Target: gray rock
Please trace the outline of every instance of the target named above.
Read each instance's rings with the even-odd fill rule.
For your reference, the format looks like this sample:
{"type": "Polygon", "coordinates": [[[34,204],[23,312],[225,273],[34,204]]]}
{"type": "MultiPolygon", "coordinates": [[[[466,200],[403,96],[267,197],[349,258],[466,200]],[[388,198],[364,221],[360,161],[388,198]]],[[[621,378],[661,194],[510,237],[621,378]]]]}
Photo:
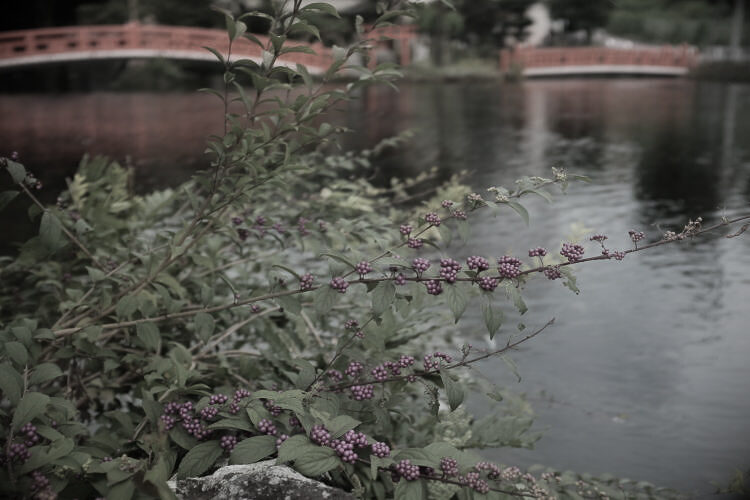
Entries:
{"type": "Polygon", "coordinates": [[[316,500],[320,499],[331,500],[355,500],[354,496],[342,490],[333,488],[299,474],[288,466],[275,465],[274,459],[249,465],[231,465],[220,468],[213,475],[199,478],[180,479],[169,483],[180,500],[316,500]]]}

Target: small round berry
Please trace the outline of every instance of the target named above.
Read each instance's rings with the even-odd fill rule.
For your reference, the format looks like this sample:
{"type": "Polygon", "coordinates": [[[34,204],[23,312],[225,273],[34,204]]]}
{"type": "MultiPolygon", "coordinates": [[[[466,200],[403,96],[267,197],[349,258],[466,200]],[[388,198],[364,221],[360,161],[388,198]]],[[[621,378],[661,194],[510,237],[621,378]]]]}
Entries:
{"type": "Polygon", "coordinates": [[[479,278],[478,283],[483,290],[492,292],[498,287],[499,281],[495,278],[487,276],[479,278]]]}
{"type": "Polygon", "coordinates": [[[559,266],[546,266],[543,272],[546,277],[550,280],[555,280],[561,278],[562,274],[559,266]]]}
{"type": "Polygon", "coordinates": [[[408,236],[413,231],[413,227],[411,225],[406,224],[402,225],[401,225],[399,229],[401,234],[405,236],[408,236]]]}
{"type": "Polygon", "coordinates": [[[433,212],[432,212],[425,215],[425,222],[426,222],[435,226],[439,226],[441,224],[441,220],[437,213],[433,212]]]}
{"type": "Polygon", "coordinates": [[[569,243],[564,243],[560,252],[561,256],[567,257],[569,262],[576,262],[580,261],[583,257],[584,253],[584,249],[581,245],[569,243]]]}
{"type": "Polygon", "coordinates": [[[467,260],[467,265],[469,269],[479,272],[489,269],[490,265],[487,259],[483,257],[479,256],[470,256],[467,260]]]}
{"type": "Polygon", "coordinates": [[[458,475],[459,471],[458,466],[458,462],[454,458],[448,457],[443,457],[440,461],[440,468],[444,475],[450,477],[458,475]]]}
{"type": "Polygon", "coordinates": [[[407,246],[410,248],[414,249],[418,249],[423,247],[423,240],[418,238],[408,238],[407,242],[407,246]]]}
{"type": "Polygon", "coordinates": [[[311,290],[313,286],[313,281],[314,279],[311,273],[305,273],[300,277],[300,281],[299,288],[302,290],[311,290]]]}
{"type": "Polygon", "coordinates": [[[334,289],[341,293],[346,293],[347,287],[348,289],[349,284],[344,278],[340,277],[334,277],[330,282],[330,286],[334,289]]]}
{"type": "Polygon", "coordinates": [[[384,442],[376,442],[371,445],[372,454],[378,457],[383,458],[388,457],[391,451],[389,446],[384,442]]]}
{"type": "Polygon", "coordinates": [[[370,272],[372,272],[373,269],[371,265],[368,261],[363,260],[358,263],[355,268],[356,272],[360,275],[360,279],[364,278],[364,276],[370,272]]]}
{"type": "Polygon", "coordinates": [[[357,385],[350,387],[350,397],[356,401],[360,401],[372,399],[374,396],[374,386],[370,384],[365,385],[357,385]]]}
{"type": "Polygon", "coordinates": [[[437,280],[429,280],[424,283],[427,289],[427,293],[431,295],[440,295],[443,291],[441,282],[437,280]]]}
{"type": "Polygon", "coordinates": [[[225,451],[230,452],[232,451],[237,443],[237,437],[229,435],[226,435],[221,437],[220,441],[220,445],[225,451]]]}
{"type": "Polygon", "coordinates": [[[420,275],[429,268],[431,264],[429,260],[424,258],[419,257],[412,260],[412,267],[418,275],[420,275]]]}
{"type": "Polygon", "coordinates": [[[420,473],[419,466],[413,465],[409,459],[402,459],[395,467],[396,472],[407,481],[412,481],[416,480],[420,477],[420,473]]]}

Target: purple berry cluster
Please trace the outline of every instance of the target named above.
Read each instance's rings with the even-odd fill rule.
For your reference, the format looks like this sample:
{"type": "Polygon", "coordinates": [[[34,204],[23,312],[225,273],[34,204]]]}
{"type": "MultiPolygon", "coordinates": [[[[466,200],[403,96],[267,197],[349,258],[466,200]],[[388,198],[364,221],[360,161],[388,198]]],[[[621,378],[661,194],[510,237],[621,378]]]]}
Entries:
{"type": "Polygon", "coordinates": [[[350,397],[356,401],[362,401],[372,399],[374,396],[374,386],[371,384],[366,384],[364,385],[354,385],[349,388],[350,392],[350,397]]]}
{"type": "Polygon", "coordinates": [[[626,255],[626,251],[615,251],[604,248],[602,251],[602,255],[610,259],[614,258],[615,260],[620,261],[624,259],[626,255]]]}
{"type": "Polygon", "coordinates": [[[313,286],[313,281],[314,279],[312,275],[313,274],[307,273],[303,274],[300,278],[300,282],[299,287],[302,290],[311,290],[313,286]]]}
{"type": "Polygon", "coordinates": [[[400,286],[406,284],[406,277],[401,273],[400,273],[395,277],[394,282],[395,284],[400,286]]]}
{"type": "Polygon", "coordinates": [[[457,279],[458,270],[459,272],[462,267],[459,262],[451,258],[445,258],[440,260],[441,271],[440,272],[440,276],[444,278],[447,283],[454,283],[457,279]]]}
{"type": "Polygon", "coordinates": [[[475,466],[476,472],[487,471],[487,477],[491,479],[496,479],[500,477],[501,472],[500,467],[493,463],[489,462],[482,461],[484,462],[478,462],[475,466]]]}
{"type": "Polygon", "coordinates": [[[466,220],[467,216],[465,212],[457,209],[452,212],[452,216],[457,219],[460,220],[466,220]]]}
{"type": "Polygon", "coordinates": [[[270,420],[266,419],[261,419],[257,425],[258,430],[264,434],[271,435],[275,436],[278,432],[276,427],[270,420]]]}
{"type": "Polygon", "coordinates": [[[568,259],[569,262],[576,262],[580,261],[583,257],[584,253],[584,249],[581,245],[577,244],[570,243],[564,242],[561,249],[560,254],[568,259]]]}
{"type": "Polygon", "coordinates": [[[358,321],[355,319],[350,319],[346,321],[344,325],[345,329],[352,330],[356,329],[359,325],[358,321]]]}
{"type": "Polygon", "coordinates": [[[541,247],[537,247],[529,250],[529,254],[528,252],[529,257],[543,257],[547,255],[547,251],[545,248],[541,247]]]}
{"type": "Polygon", "coordinates": [[[485,277],[480,277],[477,281],[481,289],[492,292],[496,289],[500,282],[495,278],[487,276],[483,276],[485,277]]]}
{"type": "Polygon", "coordinates": [[[427,289],[427,293],[431,295],[436,295],[434,296],[440,295],[443,291],[442,285],[440,281],[436,280],[429,280],[424,283],[427,289]]]}
{"type": "Polygon", "coordinates": [[[415,249],[419,249],[423,247],[423,240],[418,238],[408,238],[407,242],[407,246],[410,248],[415,249]]]}
{"type": "Polygon", "coordinates": [[[406,236],[410,235],[413,230],[412,226],[407,224],[403,224],[402,226],[401,224],[399,230],[402,235],[406,236]]]}
{"type": "Polygon", "coordinates": [[[425,355],[423,359],[423,366],[425,371],[440,370],[441,366],[441,360],[445,363],[452,363],[452,357],[446,353],[438,352],[433,353],[425,355]]]}
{"type": "Polygon", "coordinates": [[[285,441],[289,438],[289,435],[285,434],[280,434],[277,438],[275,443],[277,448],[279,448],[283,443],[285,441]]]}
{"type": "Polygon", "coordinates": [[[484,480],[480,478],[480,474],[477,472],[469,472],[460,478],[460,483],[478,492],[483,494],[489,492],[489,484],[484,480]]]}
{"type": "Polygon", "coordinates": [[[418,258],[413,259],[412,263],[412,267],[417,274],[419,276],[428,269],[432,265],[428,259],[418,257],[418,258]]]}
{"type": "Polygon", "coordinates": [[[371,370],[371,374],[374,379],[380,382],[385,381],[389,377],[389,373],[384,363],[376,366],[371,370]]]}
{"type": "Polygon", "coordinates": [[[23,463],[27,461],[31,456],[31,452],[28,448],[25,443],[13,443],[8,447],[7,456],[8,461],[14,461],[19,463],[23,463]]]}
{"type": "Polygon", "coordinates": [[[227,402],[228,398],[226,395],[222,394],[215,394],[217,395],[212,395],[209,399],[209,405],[219,405],[223,404],[227,402]]]}
{"type": "Polygon", "coordinates": [[[490,267],[489,261],[485,258],[480,256],[470,256],[467,260],[467,265],[469,269],[479,272],[489,269],[490,267]]]}
{"type": "Polygon", "coordinates": [[[388,457],[390,454],[390,447],[384,442],[376,442],[371,445],[371,450],[373,455],[382,458],[388,457]]]}
{"type": "Polygon", "coordinates": [[[438,214],[434,212],[432,212],[425,215],[425,221],[426,223],[431,224],[435,226],[440,226],[441,222],[441,220],[438,214]]]}
{"type": "Polygon", "coordinates": [[[601,234],[596,234],[590,237],[590,241],[596,241],[600,243],[600,244],[604,244],[602,243],[609,238],[605,235],[601,234]]]}
{"type": "Polygon", "coordinates": [[[24,444],[28,447],[34,446],[36,444],[40,441],[40,437],[37,432],[37,427],[29,422],[25,424],[20,428],[19,432],[24,438],[24,444]]]}
{"type": "Polygon", "coordinates": [[[192,402],[186,402],[181,404],[176,402],[169,402],[164,408],[163,413],[160,418],[164,425],[166,430],[171,430],[180,421],[184,430],[198,439],[203,439],[209,436],[211,432],[206,427],[201,421],[202,419],[207,421],[214,417],[219,410],[214,407],[207,407],[202,410],[199,417],[196,417],[194,408],[192,402]]]}
{"type": "Polygon", "coordinates": [[[501,277],[510,279],[515,278],[520,275],[522,262],[517,258],[505,255],[499,258],[497,262],[498,262],[498,272],[501,277]]]}
{"type": "Polygon", "coordinates": [[[562,274],[559,266],[546,266],[543,272],[546,277],[550,280],[555,280],[561,278],[562,274]]]}
{"type": "Polygon", "coordinates": [[[355,361],[351,361],[347,367],[344,373],[348,376],[352,378],[357,378],[361,374],[364,367],[362,363],[355,361]]]}
{"type": "Polygon", "coordinates": [[[403,459],[396,464],[395,469],[396,474],[396,478],[403,478],[407,481],[412,481],[417,480],[420,476],[420,471],[419,466],[413,465],[409,459],[403,459]]]}
{"type": "Polygon", "coordinates": [[[269,412],[272,416],[276,417],[280,415],[282,413],[283,409],[280,407],[274,404],[273,400],[266,400],[263,404],[264,406],[269,412]]]}
{"type": "Polygon", "coordinates": [[[310,435],[310,439],[315,443],[322,446],[328,446],[331,442],[331,434],[324,426],[320,425],[315,425],[311,428],[310,435]]]}
{"type": "Polygon", "coordinates": [[[240,225],[243,223],[243,219],[241,217],[235,216],[231,218],[231,222],[235,225],[240,225]]]}
{"type": "Polygon", "coordinates": [[[453,207],[454,202],[450,200],[444,200],[441,202],[441,206],[446,209],[451,207],[452,205],[453,207]]]}
{"type": "Polygon", "coordinates": [[[643,232],[634,230],[629,230],[628,233],[633,243],[636,243],[641,240],[644,239],[645,235],[643,232]]]}
{"type": "Polygon", "coordinates": [[[334,277],[330,282],[331,289],[332,288],[340,293],[346,293],[347,287],[348,289],[349,284],[344,278],[340,277],[334,277]]]}
{"type": "Polygon", "coordinates": [[[207,406],[201,410],[200,415],[203,420],[209,421],[216,417],[219,411],[218,407],[212,406],[207,406]]]}
{"type": "Polygon", "coordinates": [[[299,217],[297,222],[297,226],[298,232],[302,238],[303,237],[307,236],[312,233],[306,228],[306,224],[311,221],[308,219],[303,217],[299,217]]]}
{"type": "Polygon", "coordinates": [[[221,437],[220,441],[220,445],[225,451],[230,452],[233,450],[237,443],[237,437],[230,435],[226,435],[221,437]]]}
{"type": "Polygon", "coordinates": [[[367,436],[363,433],[352,429],[346,432],[343,437],[344,441],[350,443],[356,447],[366,447],[368,444],[368,440],[367,436]]]}
{"type": "Polygon", "coordinates": [[[456,476],[459,472],[458,463],[454,458],[448,457],[443,457],[440,461],[440,468],[443,474],[448,477],[456,476]]]}
{"type": "Polygon", "coordinates": [[[355,270],[359,275],[361,280],[364,278],[366,274],[370,273],[373,269],[371,265],[368,261],[363,260],[358,263],[355,268],[355,270]]]}

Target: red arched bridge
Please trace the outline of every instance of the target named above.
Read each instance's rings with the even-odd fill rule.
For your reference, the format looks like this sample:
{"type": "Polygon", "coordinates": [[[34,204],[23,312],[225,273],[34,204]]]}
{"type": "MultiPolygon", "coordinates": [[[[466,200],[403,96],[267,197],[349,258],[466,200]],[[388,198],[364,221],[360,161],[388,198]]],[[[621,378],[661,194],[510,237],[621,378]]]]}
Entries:
{"type": "MultiPolygon", "coordinates": [[[[224,30],[129,23],[124,25],[78,26],[0,32],[0,69],[52,63],[58,63],[99,59],[164,58],[174,59],[216,61],[216,57],[203,47],[214,48],[226,57],[229,45],[227,34],[224,30]]],[[[291,42],[289,46],[300,45],[311,48],[315,53],[291,52],[281,55],[277,60],[279,64],[287,65],[304,64],[312,74],[324,72],[334,60],[332,50],[320,43],[291,42]]],[[[415,35],[414,26],[394,26],[374,29],[369,36],[377,40],[387,37],[397,43],[400,62],[408,64],[410,60],[410,43],[415,35]]],[[[263,49],[257,44],[243,37],[235,41],[232,48],[232,59],[251,59],[259,63],[263,60],[263,49]]],[[[268,46],[268,37],[255,35],[264,46],[268,46]]],[[[378,40],[377,45],[386,43],[378,40]]]]}
{"type": "Polygon", "coordinates": [[[698,55],[695,50],[686,46],[675,47],[667,46],[656,48],[644,48],[624,49],[601,47],[571,47],[503,49],[500,54],[500,68],[507,73],[517,72],[526,77],[607,74],[670,76],[678,76],[686,74],[697,62],[698,55]]]}

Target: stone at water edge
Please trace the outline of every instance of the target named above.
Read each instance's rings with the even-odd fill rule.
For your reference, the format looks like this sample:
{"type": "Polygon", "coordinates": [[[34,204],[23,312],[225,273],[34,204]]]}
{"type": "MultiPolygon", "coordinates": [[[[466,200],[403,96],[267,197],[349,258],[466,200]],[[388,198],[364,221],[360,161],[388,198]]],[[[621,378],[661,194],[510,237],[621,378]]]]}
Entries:
{"type": "Polygon", "coordinates": [[[302,475],[287,466],[275,465],[275,459],[254,464],[225,466],[219,469],[210,476],[195,478],[179,479],[168,483],[180,500],[316,500],[320,499],[331,500],[355,500],[354,496],[342,490],[331,487],[302,475]]]}

